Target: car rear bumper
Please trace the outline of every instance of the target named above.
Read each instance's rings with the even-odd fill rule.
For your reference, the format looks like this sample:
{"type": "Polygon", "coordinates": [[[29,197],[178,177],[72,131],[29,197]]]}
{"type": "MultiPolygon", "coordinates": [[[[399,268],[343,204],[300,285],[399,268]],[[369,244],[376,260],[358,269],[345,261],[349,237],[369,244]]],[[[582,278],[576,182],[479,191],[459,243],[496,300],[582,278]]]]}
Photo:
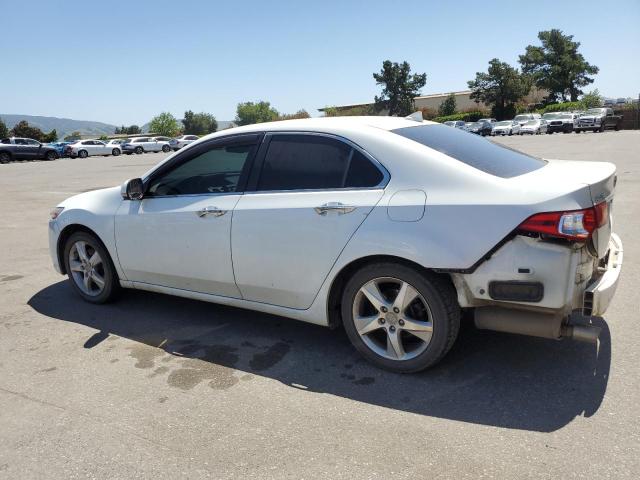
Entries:
{"type": "Polygon", "coordinates": [[[599,316],[605,313],[615,293],[619,279],[623,261],[623,248],[621,240],[618,235],[612,233],[609,243],[609,249],[605,257],[604,265],[600,265],[598,274],[587,287],[584,292],[582,313],[586,316],[599,316]]]}

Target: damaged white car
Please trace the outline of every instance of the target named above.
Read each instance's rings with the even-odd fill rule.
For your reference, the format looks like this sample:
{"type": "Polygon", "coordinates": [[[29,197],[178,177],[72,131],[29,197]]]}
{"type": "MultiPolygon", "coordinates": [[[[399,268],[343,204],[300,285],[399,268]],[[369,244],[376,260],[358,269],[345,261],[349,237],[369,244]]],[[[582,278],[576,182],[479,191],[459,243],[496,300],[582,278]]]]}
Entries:
{"type": "Polygon", "coordinates": [[[457,337],[462,309],[473,309],[477,327],[554,339],[568,337],[595,340],[598,332],[594,327],[569,324],[569,315],[577,310],[587,317],[604,314],[614,294],[622,264],[622,243],[612,231],[611,211],[616,179],[614,164],[539,159],[505,148],[478,136],[435,123],[388,117],[344,117],[296,120],[246,126],[209,135],[178,151],[141,178],[129,180],[122,186],[85,193],[66,200],[53,210],[49,226],[51,254],[56,271],[69,275],[71,285],[87,302],[102,303],[113,299],[120,287],[153,291],[261,311],[332,327],[343,325],[356,349],[376,366],[399,372],[415,372],[435,364],[448,352],[457,337]]]}

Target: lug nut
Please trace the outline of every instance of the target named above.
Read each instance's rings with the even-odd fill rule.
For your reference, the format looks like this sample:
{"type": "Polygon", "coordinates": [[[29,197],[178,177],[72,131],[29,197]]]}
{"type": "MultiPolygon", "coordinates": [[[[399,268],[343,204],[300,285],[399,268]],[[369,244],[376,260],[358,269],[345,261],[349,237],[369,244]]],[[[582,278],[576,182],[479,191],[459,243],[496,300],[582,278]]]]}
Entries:
{"type": "Polygon", "coordinates": [[[395,306],[393,310],[395,313],[399,313],[401,311],[396,307],[395,306]]]}
{"type": "Polygon", "coordinates": [[[385,313],[388,311],[386,307],[384,306],[382,306],[381,309],[382,312],[385,313]]]}
{"type": "Polygon", "coordinates": [[[398,323],[399,323],[400,326],[404,326],[405,323],[404,320],[400,319],[398,323]]]}
{"type": "Polygon", "coordinates": [[[384,324],[385,323],[385,319],[383,318],[379,318],[379,320],[378,320],[380,324],[384,324]]]}

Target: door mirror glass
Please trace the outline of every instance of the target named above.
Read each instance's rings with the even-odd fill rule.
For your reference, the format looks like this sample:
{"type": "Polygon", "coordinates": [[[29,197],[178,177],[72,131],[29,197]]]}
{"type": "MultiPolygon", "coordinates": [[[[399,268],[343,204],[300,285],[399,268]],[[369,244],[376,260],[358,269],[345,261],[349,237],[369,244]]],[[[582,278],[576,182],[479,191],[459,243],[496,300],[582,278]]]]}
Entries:
{"type": "Polygon", "coordinates": [[[135,178],[129,180],[124,183],[122,187],[121,192],[123,198],[129,200],[142,200],[144,192],[144,186],[141,178],[135,178]]]}

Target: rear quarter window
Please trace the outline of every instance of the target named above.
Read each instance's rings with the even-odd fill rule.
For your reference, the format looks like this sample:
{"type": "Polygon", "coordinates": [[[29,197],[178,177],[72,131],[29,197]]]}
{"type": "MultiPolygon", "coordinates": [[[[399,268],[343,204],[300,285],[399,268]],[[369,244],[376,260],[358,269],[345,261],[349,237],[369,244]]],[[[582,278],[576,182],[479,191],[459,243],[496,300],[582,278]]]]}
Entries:
{"type": "Polygon", "coordinates": [[[545,161],[508,148],[476,135],[442,125],[421,125],[413,127],[408,127],[392,130],[392,132],[447,155],[452,158],[484,172],[498,177],[509,178],[529,173],[543,167],[546,163],[545,161]]]}

